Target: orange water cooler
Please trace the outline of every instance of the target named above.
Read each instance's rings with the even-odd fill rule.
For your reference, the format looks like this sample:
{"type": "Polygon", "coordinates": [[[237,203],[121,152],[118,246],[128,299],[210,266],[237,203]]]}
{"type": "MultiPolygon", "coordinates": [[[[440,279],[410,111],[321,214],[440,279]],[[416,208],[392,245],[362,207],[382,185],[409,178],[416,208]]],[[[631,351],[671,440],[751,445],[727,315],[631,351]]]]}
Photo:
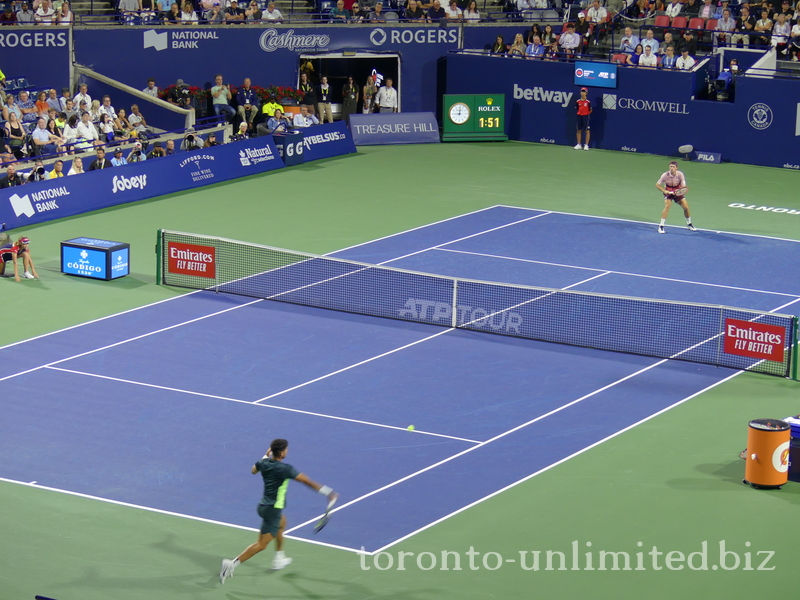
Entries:
{"type": "Polygon", "coordinates": [[[779,489],[788,482],[789,459],[791,435],[791,426],[784,421],[776,419],[757,419],[749,422],[745,475],[744,483],[759,489],[779,489]]]}

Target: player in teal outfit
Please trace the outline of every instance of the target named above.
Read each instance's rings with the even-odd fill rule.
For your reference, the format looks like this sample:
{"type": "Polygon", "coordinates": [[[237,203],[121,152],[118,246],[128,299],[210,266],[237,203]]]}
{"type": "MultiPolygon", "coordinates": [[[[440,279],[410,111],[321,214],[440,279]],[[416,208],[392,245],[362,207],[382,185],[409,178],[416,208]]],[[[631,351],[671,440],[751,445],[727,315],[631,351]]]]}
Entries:
{"type": "Polygon", "coordinates": [[[235,559],[223,559],[220,574],[220,582],[224,584],[226,578],[232,577],[236,567],[266,548],[272,539],[276,539],[276,552],[272,565],[273,570],[282,569],[291,563],[292,559],[286,557],[283,548],[284,541],[283,534],[286,524],[286,517],[281,513],[286,503],[286,494],[290,478],[305,484],[326,497],[330,508],[339,496],[329,487],[315,482],[289,464],[282,462],[288,453],[288,442],[284,439],[274,439],[269,450],[263,458],[254,464],[251,470],[252,474],[261,474],[264,482],[264,491],[257,510],[262,522],[258,540],[249,546],[235,559]]]}

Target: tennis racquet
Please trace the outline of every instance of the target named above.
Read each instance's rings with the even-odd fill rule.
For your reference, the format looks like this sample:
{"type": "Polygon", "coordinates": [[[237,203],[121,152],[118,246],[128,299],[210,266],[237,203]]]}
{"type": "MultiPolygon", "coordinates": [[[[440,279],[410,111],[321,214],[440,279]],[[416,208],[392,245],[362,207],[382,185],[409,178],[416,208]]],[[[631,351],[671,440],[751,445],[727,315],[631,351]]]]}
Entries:
{"type": "Polygon", "coordinates": [[[331,510],[336,503],[338,497],[336,497],[329,501],[325,513],[322,518],[318,521],[313,530],[315,534],[320,532],[327,524],[329,522],[330,518],[329,514],[331,510]]]}
{"type": "Polygon", "coordinates": [[[685,195],[688,190],[688,188],[684,187],[673,190],[668,190],[667,192],[667,196],[671,198],[680,197],[685,195]]]}

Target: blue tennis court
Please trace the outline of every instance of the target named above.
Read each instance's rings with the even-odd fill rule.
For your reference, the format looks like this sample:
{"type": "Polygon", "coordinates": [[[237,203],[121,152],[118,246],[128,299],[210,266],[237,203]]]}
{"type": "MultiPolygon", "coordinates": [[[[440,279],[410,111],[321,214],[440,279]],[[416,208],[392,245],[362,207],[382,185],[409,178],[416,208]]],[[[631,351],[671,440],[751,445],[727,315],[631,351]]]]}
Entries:
{"type": "MultiPolygon", "coordinates": [[[[9,402],[0,424],[1,478],[244,528],[255,528],[261,482],[248,471],[275,437],[289,438],[288,462],[342,494],[330,525],[317,536],[310,532],[324,505],[319,497],[293,485],[286,510],[292,537],[351,550],[375,552],[575,455],[739,373],[733,369],[555,344],[202,291],[0,349],[0,379],[9,402]]],[[[669,227],[667,235],[657,236],[654,224],[497,206],[334,253],[336,257],[455,277],[579,291],[721,305],[792,314],[800,307],[800,283],[785,274],[800,261],[800,243],[788,240],[669,227]]]]}

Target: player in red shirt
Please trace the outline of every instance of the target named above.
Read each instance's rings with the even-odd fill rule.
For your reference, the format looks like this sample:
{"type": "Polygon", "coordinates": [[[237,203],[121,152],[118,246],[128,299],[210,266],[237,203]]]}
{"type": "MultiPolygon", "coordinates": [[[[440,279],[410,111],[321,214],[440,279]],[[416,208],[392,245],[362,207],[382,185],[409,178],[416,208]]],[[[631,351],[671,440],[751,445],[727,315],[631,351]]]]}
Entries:
{"type": "Polygon", "coordinates": [[[692,231],[697,231],[691,221],[690,211],[688,203],[684,196],[688,189],[684,174],[678,170],[678,163],[672,160],[669,164],[669,171],[664,173],[656,183],[656,187],[663,193],[665,202],[661,217],[658,233],[665,234],[665,222],[673,201],[683,208],[687,224],[687,228],[692,231]]]}
{"type": "Polygon", "coordinates": [[[592,111],[591,102],[587,99],[588,89],[584,86],[580,91],[580,98],[576,100],[577,116],[577,143],[575,149],[589,150],[590,132],[590,115],[592,111]],[[582,131],[585,131],[585,143],[581,145],[582,131]]]}
{"type": "Polygon", "coordinates": [[[33,262],[30,256],[29,246],[29,238],[25,237],[20,237],[14,244],[6,243],[0,246],[0,257],[2,260],[2,265],[0,265],[0,276],[5,276],[5,271],[6,263],[13,262],[14,276],[16,282],[20,282],[20,277],[18,269],[17,258],[21,255],[23,262],[24,270],[22,277],[29,279],[38,279],[33,262]]]}

